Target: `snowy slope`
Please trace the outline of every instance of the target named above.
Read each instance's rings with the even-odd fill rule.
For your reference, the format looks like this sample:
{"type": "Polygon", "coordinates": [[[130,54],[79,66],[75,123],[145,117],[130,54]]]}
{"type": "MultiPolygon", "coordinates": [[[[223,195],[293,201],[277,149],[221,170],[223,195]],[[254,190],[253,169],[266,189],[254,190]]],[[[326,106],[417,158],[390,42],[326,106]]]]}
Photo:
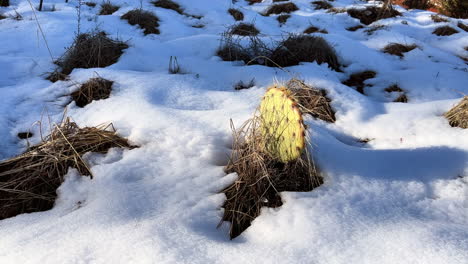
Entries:
{"type": "MultiPolygon", "coordinates": [[[[71,171],[60,189],[56,206],[50,211],[22,215],[0,221],[0,263],[455,263],[468,263],[468,129],[451,128],[442,115],[468,93],[468,66],[460,57],[468,57],[468,33],[458,28],[459,33],[443,37],[430,34],[437,26],[448,24],[457,29],[457,18],[445,23],[433,23],[430,12],[397,8],[404,16],[374,22],[386,27],[369,36],[362,29],[352,32],[344,29],[360,22],[344,13],[336,14],[314,9],[309,0],[293,1],[300,7],[281,28],[275,16],[265,17],[257,14],[271,4],[270,0],[252,6],[241,0],[233,5],[230,0],[178,0],[188,13],[204,16],[200,20],[180,15],[173,11],[155,7],[148,1],[111,1],[122,8],[110,16],[98,16],[99,7],[82,6],[81,32],[98,27],[115,37],[128,41],[130,46],[117,63],[105,68],[75,69],[68,80],[52,83],[44,79],[44,73],[52,71],[54,67],[27,0],[11,0],[11,7],[0,7],[0,14],[22,14],[23,20],[0,19],[0,159],[5,159],[24,152],[27,144],[16,139],[17,132],[29,129],[36,132],[32,142],[38,142],[40,138],[35,121],[60,120],[69,99],[66,95],[78,88],[78,84],[98,75],[115,82],[111,97],[79,109],[73,102],[67,106],[67,114],[82,126],[112,122],[119,133],[141,148],[130,150],[113,150],[107,154],[86,156],[95,177],[92,181],[71,171]],[[225,196],[217,192],[235,180],[236,174],[225,175],[223,169],[230,151],[231,140],[230,119],[238,126],[251,117],[267,87],[277,81],[284,81],[294,76],[302,78],[308,83],[327,90],[338,118],[334,125],[308,118],[312,152],[325,178],[325,184],[309,193],[281,193],[285,205],[276,209],[266,209],[240,237],[230,242],[226,227],[215,229],[222,215],[221,209],[225,196]],[[232,6],[241,9],[247,22],[255,21],[255,25],[266,37],[276,39],[289,32],[301,32],[311,24],[328,30],[329,34],[320,34],[335,47],[341,63],[347,66],[340,72],[335,72],[323,64],[307,63],[287,68],[289,73],[278,69],[223,61],[215,55],[222,32],[236,21],[225,11],[232,6]],[[142,30],[120,19],[121,14],[140,6],[153,12],[161,19],[160,35],[143,35],[142,30]],[[377,71],[376,78],[368,80],[367,97],[342,83],[352,74],[364,70],[377,71]],[[390,42],[417,44],[418,48],[405,54],[403,59],[379,51],[390,42]],[[383,89],[395,83],[408,92],[409,104],[393,103],[383,89]],[[166,71],[170,56],[177,56],[185,74],[171,75],[166,71]],[[249,90],[235,91],[232,86],[240,80],[247,82],[254,77],[257,85],[249,90]],[[358,140],[371,139],[366,145],[358,140]],[[191,27],[203,23],[204,28],[191,27]]],[[[36,12],[54,60],[72,43],[77,27],[76,1],[45,0],[47,9],[55,5],[56,12],[36,12]]],[[[331,3],[336,7],[373,5],[363,1],[337,0],[331,3]]]]}

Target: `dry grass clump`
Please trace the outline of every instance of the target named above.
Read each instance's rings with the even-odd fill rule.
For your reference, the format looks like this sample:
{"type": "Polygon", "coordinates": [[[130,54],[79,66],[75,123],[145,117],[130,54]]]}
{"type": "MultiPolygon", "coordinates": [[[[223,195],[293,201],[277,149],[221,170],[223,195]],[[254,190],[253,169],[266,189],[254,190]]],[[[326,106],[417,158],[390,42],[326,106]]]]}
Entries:
{"type": "Polygon", "coordinates": [[[273,14],[290,13],[299,10],[299,9],[294,3],[290,2],[286,3],[280,4],[276,4],[272,5],[265,11],[264,15],[267,16],[273,14]]]}
{"type": "Polygon", "coordinates": [[[432,7],[432,5],[430,2],[430,0],[406,0],[402,3],[409,8],[413,9],[417,9],[426,10],[432,7]]]}
{"type": "Polygon", "coordinates": [[[85,68],[106,67],[117,62],[117,61],[122,54],[124,49],[128,48],[128,45],[124,42],[107,37],[106,33],[102,31],[92,31],[94,32],[78,34],[73,43],[59,60],[56,61],[56,64],[61,67],[61,72],[56,76],[49,76],[52,78],[59,77],[56,79],[61,79],[64,75],[68,75],[76,68],[85,68]]]}
{"type": "Polygon", "coordinates": [[[110,1],[106,1],[101,4],[101,8],[99,14],[100,15],[110,15],[117,11],[120,7],[120,6],[112,4],[110,1]]]}
{"type": "Polygon", "coordinates": [[[315,7],[316,10],[325,9],[329,9],[333,7],[334,6],[329,3],[325,1],[313,1],[312,3],[315,7]]]}
{"type": "Polygon", "coordinates": [[[453,127],[459,127],[464,129],[468,128],[468,96],[464,96],[460,103],[459,103],[446,113],[444,115],[448,120],[450,125],[453,127]]]}
{"type": "Polygon", "coordinates": [[[348,10],[346,8],[338,7],[331,7],[333,8],[329,8],[327,12],[328,13],[333,13],[335,14],[344,13],[348,10]]]}
{"type": "Polygon", "coordinates": [[[260,127],[262,122],[261,117],[257,116],[248,121],[238,130],[233,129],[233,152],[228,164],[225,168],[226,173],[237,173],[238,177],[236,181],[222,191],[226,196],[226,200],[223,206],[224,214],[219,225],[220,227],[225,220],[231,223],[229,233],[231,239],[238,236],[251,225],[252,221],[260,214],[262,207],[280,207],[282,203],[280,192],[288,191],[303,192],[310,191],[319,186],[323,183],[323,179],[318,173],[307,151],[298,159],[287,163],[283,163],[274,159],[265,150],[263,143],[266,139],[262,134],[260,127]]]}
{"type": "Polygon", "coordinates": [[[292,15],[286,14],[282,14],[284,15],[279,15],[277,18],[277,20],[280,24],[281,25],[285,24],[287,21],[291,16],[292,15]]]}
{"type": "Polygon", "coordinates": [[[439,36],[449,36],[460,32],[449,26],[442,26],[437,28],[431,33],[439,36]]]}
{"type": "Polygon", "coordinates": [[[108,99],[112,90],[113,81],[110,81],[100,77],[96,78],[92,78],[85,83],[81,85],[79,89],[71,94],[72,99],[73,99],[78,107],[83,107],[95,100],[108,99]]]}
{"type": "Polygon", "coordinates": [[[96,3],[92,2],[85,2],[84,4],[88,6],[89,7],[90,7],[94,8],[96,5],[96,3]]]}
{"type": "Polygon", "coordinates": [[[457,25],[459,28],[467,32],[468,32],[468,25],[463,24],[465,23],[459,22],[458,21],[457,25]]]}
{"type": "Polygon", "coordinates": [[[127,20],[130,25],[137,25],[141,28],[144,29],[144,33],[145,35],[150,34],[160,34],[160,32],[158,28],[159,24],[159,18],[156,16],[151,12],[140,9],[133,9],[122,16],[121,19],[127,20]]]}
{"type": "Polygon", "coordinates": [[[242,80],[241,80],[234,85],[234,89],[237,90],[242,90],[251,88],[255,86],[255,78],[252,78],[249,82],[245,82],[242,80]]]}
{"type": "Polygon", "coordinates": [[[230,8],[229,10],[228,8],[228,13],[237,21],[242,21],[244,18],[244,14],[239,10],[234,8],[230,8]]]}
{"type": "Polygon", "coordinates": [[[240,23],[236,25],[235,25],[230,29],[230,33],[235,35],[246,36],[255,36],[259,34],[260,32],[253,24],[247,23],[240,23]]]}
{"type": "Polygon", "coordinates": [[[418,47],[414,44],[410,45],[405,45],[398,43],[391,43],[384,47],[384,49],[382,50],[385,54],[386,53],[399,56],[400,58],[404,56],[403,52],[404,53],[408,52],[418,47]]]}
{"type": "Polygon", "coordinates": [[[250,6],[251,5],[252,5],[256,3],[260,3],[264,0],[246,0],[250,6]]]}
{"type": "Polygon", "coordinates": [[[468,18],[468,1],[464,0],[445,0],[443,1],[439,1],[443,13],[451,17],[457,18],[466,19],[468,18]]]}
{"type": "Polygon", "coordinates": [[[336,122],[335,112],[330,105],[331,99],[328,98],[325,90],[312,87],[304,83],[304,81],[294,78],[286,83],[286,87],[294,93],[294,97],[297,99],[301,109],[304,114],[309,114],[316,118],[332,123],[336,122]]]}
{"type": "Polygon", "coordinates": [[[274,3],[279,2],[285,2],[290,0],[273,0],[272,2],[274,3]]]}
{"type": "Polygon", "coordinates": [[[404,93],[400,95],[392,102],[406,103],[408,102],[408,98],[406,94],[404,93]]]}
{"type": "Polygon", "coordinates": [[[8,7],[10,5],[9,0],[0,0],[0,7],[8,7]]]}
{"type": "Polygon", "coordinates": [[[361,29],[365,27],[361,25],[358,25],[356,26],[346,28],[346,30],[350,31],[354,31],[352,32],[359,30],[357,29],[361,29]]]}
{"type": "Polygon", "coordinates": [[[322,38],[317,36],[301,35],[291,35],[276,44],[272,48],[266,44],[259,38],[255,36],[248,36],[247,46],[241,42],[242,38],[233,38],[229,31],[223,35],[221,47],[216,54],[225,61],[236,61],[241,60],[248,64],[258,64],[273,67],[285,67],[297,65],[301,62],[308,62],[327,63],[330,68],[339,71],[340,66],[334,49],[322,38]]]}
{"type": "Polygon", "coordinates": [[[11,159],[0,162],[0,220],[15,216],[19,214],[43,211],[51,209],[57,196],[56,191],[62,182],[70,167],[77,169],[80,174],[92,176],[90,169],[83,159],[83,155],[89,152],[106,153],[110,148],[117,147],[132,148],[127,140],[117,135],[114,130],[109,130],[113,125],[81,128],[75,123],[67,119],[62,124],[56,125],[53,131],[39,144],[30,148],[27,152],[11,159]]]}
{"type": "Polygon", "coordinates": [[[343,84],[351,87],[355,87],[358,92],[362,94],[364,94],[364,87],[366,86],[364,82],[369,79],[371,79],[375,77],[376,76],[376,72],[372,71],[365,71],[357,73],[351,75],[349,79],[343,82],[343,84]]]}
{"type": "Polygon", "coordinates": [[[151,2],[155,7],[159,7],[161,8],[173,10],[180,14],[184,14],[184,11],[179,4],[174,2],[170,0],[159,0],[151,2]]]}
{"type": "Polygon", "coordinates": [[[351,17],[359,19],[362,24],[368,25],[378,20],[388,18],[395,17],[401,15],[400,13],[392,8],[382,8],[373,6],[369,6],[363,9],[357,9],[353,8],[347,10],[348,15],[352,16],[351,17]]]}
{"type": "Polygon", "coordinates": [[[297,65],[301,62],[317,62],[318,64],[327,63],[329,67],[338,72],[340,65],[334,49],[326,40],[321,37],[299,34],[301,35],[290,35],[280,43],[272,53],[270,59],[279,65],[283,67],[297,65]]]}
{"type": "Polygon", "coordinates": [[[0,20],[7,18],[7,17],[2,14],[0,14],[0,20]]]}
{"type": "Polygon", "coordinates": [[[321,33],[326,34],[329,32],[324,29],[319,29],[318,27],[312,26],[310,26],[306,29],[305,29],[303,33],[305,34],[309,34],[318,32],[321,33]]]}
{"type": "Polygon", "coordinates": [[[438,15],[434,14],[433,14],[429,17],[431,17],[432,21],[436,22],[434,23],[448,22],[449,20],[438,15]]]}

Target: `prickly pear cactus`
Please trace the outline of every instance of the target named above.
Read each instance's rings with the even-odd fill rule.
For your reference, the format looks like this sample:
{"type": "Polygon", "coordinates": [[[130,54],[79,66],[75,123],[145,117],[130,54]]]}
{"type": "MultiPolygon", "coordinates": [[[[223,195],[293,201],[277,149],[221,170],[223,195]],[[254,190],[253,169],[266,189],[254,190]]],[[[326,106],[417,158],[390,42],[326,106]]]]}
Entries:
{"type": "Polygon", "coordinates": [[[300,157],[305,146],[305,130],[301,112],[291,92],[286,87],[281,87],[273,86],[268,89],[262,100],[260,107],[261,126],[262,136],[264,140],[263,144],[267,152],[274,158],[284,163],[294,160],[300,157]]]}

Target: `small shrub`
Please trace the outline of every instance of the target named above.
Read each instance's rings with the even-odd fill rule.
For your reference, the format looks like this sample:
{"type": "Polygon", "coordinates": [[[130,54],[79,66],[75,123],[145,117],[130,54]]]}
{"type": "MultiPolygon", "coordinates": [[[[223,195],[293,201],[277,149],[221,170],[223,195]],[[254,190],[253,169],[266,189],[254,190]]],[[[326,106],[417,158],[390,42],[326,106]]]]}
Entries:
{"type": "Polygon", "coordinates": [[[453,127],[459,127],[464,129],[468,128],[468,96],[464,96],[460,103],[455,106],[450,110],[446,113],[444,114],[445,118],[449,121],[449,124],[453,127]]]}
{"type": "Polygon", "coordinates": [[[231,28],[230,30],[230,34],[238,35],[243,36],[255,36],[259,34],[260,32],[253,24],[245,23],[239,23],[231,28]]]}
{"type": "Polygon", "coordinates": [[[100,78],[93,78],[89,80],[85,83],[81,85],[79,89],[71,94],[72,99],[73,99],[78,107],[83,107],[94,101],[105,99],[109,98],[112,88],[113,82],[99,77],[100,78]]]}
{"type": "Polygon", "coordinates": [[[362,94],[364,94],[364,87],[366,86],[364,82],[369,79],[373,78],[376,76],[376,72],[372,71],[364,71],[362,72],[356,73],[351,75],[349,79],[343,82],[343,84],[351,87],[355,87],[358,92],[362,94]]]}
{"type": "Polygon", "coordinates": [[[462,22],[458,22],[457,25],[459,28],[467,32],[468,32],[468,25],[463,24],[462,22]]]}
{"type": "Polygon", "coordinates": [[[8,7],[10,5],[9,0],[0,0],[0,7],[8,7]]]}
{"type": "Polygon", "coordinates": [[[271,60],[273,61],[282,67],[297,65],[301,62],[317,62],[318,64],[327,63],[329,67],[338,72],[340,66],[334,49],[322,38],[317,36],[301,35],[289,35],[286,39],[279,43],[278,47],[274,49],[271,55],[271,60]]]}
{"type": "Polygon", "coordinates": [[[325,1],[315,1],[311,3],[314,5],[316,10],[325,9],[329,9],[333,7],[331,4],[325,1]]]}
{"type": "Polygon", "coordinates": [[[108,1],[101,3],[101,8],[99,14],[100,15],[110,15],[119,10],[120,6],[114,5],[109,1],[108,1]]]}
{"type": "Polygon", "coordinates": [[[140,28],[144,29],[144,33],[145,35],[150,34],[160,34],[160,32],[158,28],[159,24],[159,18],[156,16],[151,12],[140,9],[135,9],[128,12],[121,17],[121,19],[127,20],[130,25],[138,25],[141,27],[140,28]]]}
{"type": "Polygon", "coordinates": [[[432,5],[430,2],[430,0],[406,0],[402,3],[409,8],[413,9],[417,9],[426,10],[432,7],[432,5]]]}
{"type": "Polygon", "coordinates": [[[449,36],[453,34],[459,33],[460,32],[449,26],[442,26],[437,28],[431,33],[439,36],[449,36]]]}
{"type": "Polygon", "coordinates": [[[92,178],[93,176],[88,166],[82,158],[84,154],[90,152],[107,153],[110,148],[118,147],[133,148],[126,139],[120,137],[113,130],[109,130],[113,125],[80,128],[77,124],[67,119],[61,124],[56,125],[50,135],[37,145],[30,148],[26,153],[8,160],[0,161],[0,220],[22,214],[49,210],[53,207],[57,195],[56,190],[63,182],[69,168],[74,168],[82,175],[88,175],[92,178]]]}
{"type": "Polygon", "coordinates": [[[356,9],[354,8],[346,10],[351,17],[359,19],[362,24],[368,25],[380,19],[382,19],[394,17],[401,15],[400,13],[392,8],[390,8],[386,9],[373,6],[369,6],[364,9],[356,9]]]}
{"type": "Polygon", "coordinates": [[[434,15],[431,15],[432,22],[433,20],[435,23],[448,22],[449,20],[438,15],[433,14],[434,15]]]}
{"type": "Polygon", "coordinates": [[[403,53],[409,52],[417,47],[418,46],[414,44],[410,45],[405,45],[397,43],[391,43],[384,47],[383,52],[386,53],[399,56],[399,57],[403,57],[404,55],[403,53]]]}
{"type": "Polygon", "coordinates": [[[310,26],[306,29],[305,29],[303,33],[306,34],[316,33],[317,32],[327,34],[328,32],[326,30],[317,28],[318,27],[312,26],[310,26]]]}
{"type": "Polygon", "coordinates": [[[174,2],[170,0],[158,0],[151,3],[156,7],[173,10],[180,14],[184,14],[184,11],[179,4],[174,2]]]}
{"type": "Polygon", "coordinates": [[[299,10],[299,9],[294,3],[290,2],[286,3],[280,4],[275,4],[269,7],[266,11],[264,15],[267,16],[273,14],[290,13],[299,10]]]}
{"type": "Polygon", "coordinates": [[[285,24],[287,21],[291,16],[292,15],[286,14],[282,14],[284,15],[279,15],[277,18],[277,20],[280,24],[281,25],[285,24]]]}
{"type": "Polygon", "coordinates": [[[386,26],[382,25],[374,25],[372,26],[371,26],[364,30],[364,31],[367,35],[371,35],[375,33],[376,31],[386,28],[386,26]]]}
{"type": "Polygon", "coordinates": [[[85,68],[106,67],[115,63],[123,53],[124,49],[128,48],[127,44],[121,41],[112,39],[108,37],[104,31],[95,31],[90,33],[83,33],[77,36],[76,37],[71,47],[68,48],[66,52],[56,63],[57,65],[61,67],[61,74],[69,74],[76,68],[85,68]]]}
{"type": "Polygon", "coordinates": [[[238,9],[230,8],[228,11],[231,16],[237,21],[241,21],[245,18],[244,17],[243,13],[239,10],[238,9]]]}

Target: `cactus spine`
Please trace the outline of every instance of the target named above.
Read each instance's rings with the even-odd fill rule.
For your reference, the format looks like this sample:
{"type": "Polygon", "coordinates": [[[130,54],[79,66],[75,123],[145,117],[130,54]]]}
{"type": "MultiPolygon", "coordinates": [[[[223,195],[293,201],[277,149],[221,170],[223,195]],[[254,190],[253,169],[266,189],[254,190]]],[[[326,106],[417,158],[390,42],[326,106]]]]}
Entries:
{"type": "Polygon", "coordinates": [[[264,148],[272,157],[284,163],[295,160],[300,157],[305,147],[305,130],[301,112],[297,103],[291,91],[284,87],[272,86],[267,91],[263,98],[260,106],[261,128],[264,148]]]}

